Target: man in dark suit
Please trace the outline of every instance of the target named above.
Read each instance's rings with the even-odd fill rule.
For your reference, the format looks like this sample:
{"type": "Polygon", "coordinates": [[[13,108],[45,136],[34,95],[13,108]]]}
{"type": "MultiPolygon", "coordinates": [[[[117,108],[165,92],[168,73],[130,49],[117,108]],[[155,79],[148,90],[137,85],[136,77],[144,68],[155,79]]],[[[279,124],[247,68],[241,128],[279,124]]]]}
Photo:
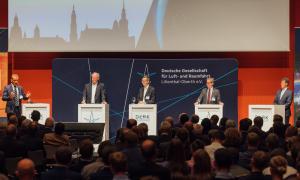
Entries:
{"type": "Polygon", "coordinates": [[[84,88],[83,93],[82,103],[85,104],[85,103],[90,104],[98,104],[102,103],[105,104],[107,103],[106,96],[106,91],[103,83],[100,83],[100,77],[99,73],[95,72],[91,74],[91,83],[85,84],[84,88]]]}
{"type": "Polygon", "coordinates": [[[221,102],[221,98],[220,91],[212,86],[214,86],[214,78],[207,78],[206,84],[207,86],[207,88],[205,88],[201,91],[200,95],[197,100],[196,104],[219,104],[223,102],[221,102]]]}
{"type": "Polygon", "coordinates": [[[155,104],[155,88],[151,86],[150,85],[150,77],[148,76],[143,76],[141,82],[143,86],[139,89],[138,98],[138,103],[141,104],[155,104]]]}
{"type": "Polygon", "coordinates": [[[279,105],[285,105],[285,124],[288,125],[289,123],[289,119],[291,115],[291,111],[290,107],[292,102],[293,96],[293,91],[288,89],[289,83],[289,79],[285,77],[286,78],[282,78],[281,83],[281,89],[277,91],[276,95],[274,99],[274,104],[279,105]]]}
{"type": "Polygon", "coordinates": [[[8,85],[4,88],[2,98],[3,101],[7,101],[6,106],[5,112],[8,114],[13,113],[15,113],[18,118],[20,118],[22,113],[21,111],[22,109],[22,100],[27,100],[30,98],[31,94],[29,93],[25,94],[23,88],[18,84],[19,76],[16,74],[12,74],[11,79],[11,84],[8,85]]]}

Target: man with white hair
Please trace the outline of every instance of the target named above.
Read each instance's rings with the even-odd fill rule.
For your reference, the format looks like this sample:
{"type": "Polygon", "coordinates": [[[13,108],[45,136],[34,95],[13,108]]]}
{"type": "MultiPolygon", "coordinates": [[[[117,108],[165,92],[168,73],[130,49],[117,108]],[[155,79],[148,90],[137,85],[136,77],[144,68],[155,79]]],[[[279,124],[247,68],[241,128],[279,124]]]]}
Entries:
{"type": "Polygon", "coordinates": [[[221,98],[220,91],[218,89],[214,88],[214,78],[210,77],[206,79],[206,85],[207,87],[203,89],[202,90],[197,100],[196,104],[221,104],[221,98]]]}
{"type": "Polygon", "coordinates": [[[107,103],[106,96],[106,91],[103,83],[100,83],[100,77],[99,73],[95,72],[93,72],[91,76],[91,83],[85,84],[84,88],[83,93],[82,103],[85,104],[85,103],[90,104],[101,104],[99,103],[105,104],[107,103]]]}

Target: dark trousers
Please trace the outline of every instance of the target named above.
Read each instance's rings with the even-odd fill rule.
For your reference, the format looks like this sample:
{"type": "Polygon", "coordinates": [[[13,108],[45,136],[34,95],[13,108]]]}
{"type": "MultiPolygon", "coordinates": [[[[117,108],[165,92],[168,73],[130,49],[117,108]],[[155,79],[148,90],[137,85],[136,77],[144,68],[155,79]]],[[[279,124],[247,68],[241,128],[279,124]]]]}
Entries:
{"type": "Polygon", "coordinates": [[[288,126],[289,126],[289,123],[290,115],[286,115],[285,118],[285,125],[288,126]]]}
{"type": "MultiPolygon", "coordinates": [[[[20,116],[21,118],[21,108],[19,106],[15,106],[14,109],[13,113],[15,113],[15,114],[19,120],[20,116]]],[[[7,113],[7,118],[9,118],[10,113],[7,113]]]]}

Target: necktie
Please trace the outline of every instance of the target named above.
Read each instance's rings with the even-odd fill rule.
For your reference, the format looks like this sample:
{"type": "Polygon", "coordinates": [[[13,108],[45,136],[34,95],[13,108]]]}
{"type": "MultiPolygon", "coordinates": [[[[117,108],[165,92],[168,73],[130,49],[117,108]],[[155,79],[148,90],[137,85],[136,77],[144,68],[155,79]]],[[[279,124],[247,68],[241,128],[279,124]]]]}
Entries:
{"type": "Polygon", "coordinates": [[[19,97],[17,93],[17,88],[18,87],[14,86],[14,95],[15,93],[14,102],[15,106],[19,106],[19,97]]]}
{"type": "Polygon", "coordinates": [[[208,105],[210,103],[211,95],[211,89],[208,89],[207,103],[208,105]]]}

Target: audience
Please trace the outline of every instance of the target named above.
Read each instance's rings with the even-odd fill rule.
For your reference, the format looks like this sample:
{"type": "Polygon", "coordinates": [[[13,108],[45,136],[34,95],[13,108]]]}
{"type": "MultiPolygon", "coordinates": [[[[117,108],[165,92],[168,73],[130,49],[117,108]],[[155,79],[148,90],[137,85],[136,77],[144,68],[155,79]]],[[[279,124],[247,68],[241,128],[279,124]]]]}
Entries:
{"type": "MultiPolygon", "coordinates": [[[[159,127],[158,135],[148,135],[148,126],[145,122],[138,124],[136,120],[130,119],[126,122],[126,127],[118,129],[114,141],[104,141],[99,144],[96,157],[94,153],[94,144],[100,142],[94,142],[86,136],[78,139],[73,133],[72,139],[77,138],[78,150],[72,155],[69,138],[65,133],[64,123],[56,123],[54,128],[54,118],[47,118],[44,126],[38,123],[41,114],[37,111],[33,111],[31,115],[32,121],[23,117],[18,118],[13,114],[9,115],[6,128],[1,130],[0,141],[0,173],[7,174],[9,167],[6,162],[6,158],[15,157],[23,159],[17,165],[13,179],[81,179],[87,180],[102,179],[168,179],[188,179],[211,180],[215,179],[266,180],[287,180],[300,179],[300,136],[299,132],[300,120],[295,123],[296,127],[284,125],[282,116],[274,115],[272,127],[266,132],[262,129],[263,123],[262,117],[255,117],[253,122],[248,118],[240,119],[238,128],[236,122],[227,118],[212,115],[210,119],[206,118],[200,120],[199,116],[195,115],[190,116],[186,113],[180,113],[178,123],[174,125],[174,119],[170,116],[164,118],[159,127]],[[45,165],[52,161],[40,162],[35,159],[27,159],[36,150],[43,150],[44,145],[52,145],[55,151],[55,164],[45,165]],[[32,161],[37,162],[37,167],[32,161]]],[[[0,179],[7,179],[4,175],[0,179]]]]}

